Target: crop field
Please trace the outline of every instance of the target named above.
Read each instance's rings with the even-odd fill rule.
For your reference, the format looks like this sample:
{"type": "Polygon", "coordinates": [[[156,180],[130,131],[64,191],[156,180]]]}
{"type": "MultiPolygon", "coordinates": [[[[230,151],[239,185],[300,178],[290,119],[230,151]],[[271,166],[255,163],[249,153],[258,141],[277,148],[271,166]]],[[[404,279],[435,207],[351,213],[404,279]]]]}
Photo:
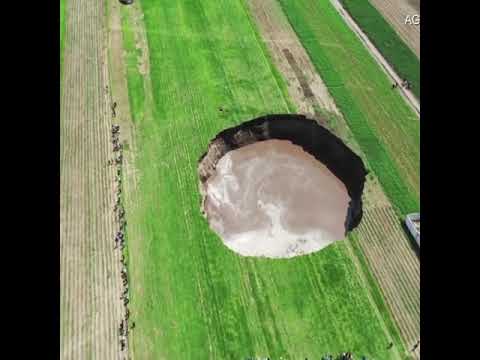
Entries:
{"type": "Polygon", "coordinates": [[[366,281],[347,241],[337,243],[319,253],[294,259],[274,261],[241,257],[228,250],[210,229],[200,213],[200,196],[198,192],[197,162],[210,140],[222,129],[263,114],[289,112],[292,108],[283,79],[275,70],[243,1],[155,1],[151,0],[120,8],[125,70],[128,86],[128,107],[131,112],[133,140],[129,144],[127,154],[135,181],[126,181],[127,236],[131,318],[136,324],[129,337],[131,355],[135,359],[156,358],[227,359],[261,356],[292,359],[317,356],[323,352],[339,352],[347,349],[370,358],[402,359],[405,350],[387,312],[379,310],[379,290],[366,281]],[[388,350],[386,344],[395,339],[395,348],[388,350]]]}
{"type": "Polygon", "coordinates": [[[60,41],[65,41],[63,61],[60,107],[60,279],[60,359],[118,359],[119,349],[117,330],[121,317],[119,266],[119,254],[113,251],[115,225],[112,210],[114,199],[113,169],[106,166],[109,159],[112,155],[109,130],[111,124],[109,106],[105,93],[108,79],[104,70],[105,57],[104,2],[95,0],[70,0],[62,3],[64,16],[61,22],[64,26],[60,41]]]}
{"type": "MultiPolygon", "coordinates": [[[[364,218],[358,229],[352,236],[354,246],[359,247],[361,254],[359,258],[365,257],[382,290],[386,301],[406,343],[410,349],[420,337],[420,265],[418,257],[412,249],[412,245],[400,225],[393,209],[386,207],[372,208],[365,211],[364,218]]],[[[419,356],[419,347],[414,355],[419,356]]]]}
{"type": "Polygon", "coordinates": [[[109,131],[112,123],[120,124],[124,154],[121,188],[127,223],[125,256],[128,264],[130,324],[137,325],[129,331],[127,351],[132,359],[240,359],[264,357],[290,359],[319,358],[322,354],[352,351],[356,357],[385,360],[419,358],[419,351],[411,355],[408,350],[419,337],[419,262],[398,220],[398,214],[419,210],[419,120],[396,91],[391,91],[388,79],[327,0],[202,0],[138,0],[129,6],[121,6],[118,1],[60,0],[61,120],[61,200],[60,207],[61,359],[117,359],[120,354],[118,326],[125,313],[121,303],[120,250],[112,250],[117,229],[113,214],[115,199],[114,167],[107,165],[113,155],[109,131]],[[200,212],[197,165],[209,142],[221,130],[264,114],[296,112],[305,109],[324,118],[329,127],[360,155],[371,170],[364,195],[364,217],[360,226],[344,241],[340,241],[315,254],[282,260],[241,257],[229,250],[211,230],[200,212]],[[317,100],[303,98],[297,83],[303,79],[314,91],[317,100]],[[110,113],[113,102],[117,105],[116,117],[110,113]],[[287,46],[292,59],[283,58],[287,46]]]}
{"type": "Polygon", "coordinates": [[[333,7],[328,0],[315,1],[311,0],[279,0],[280,4],[339,108],[368,160],[372,170],[378,177],[386,193],[401,214],[419,210],[420,123],[418,118],[395,90],[391,90],[391,84],[387,77],[333,7]]]}
{"type": "MultiPolygon", "coordinates": [[[[369,168],[374,169],[374,173],[369,175],[365,188],[364,199],[364,216],[360,225],[349,237],[349,241],[356,256],[351,258],[357,259],[365,278],[370,284],[373,289],[378,285],[380,289],[380,295],[372,291],[373,298],[377,300],[377,307],[382,313],[391,314],[400,330],[401,336],[410,356],[416,359],[420,359],[420,346],[413,352],[409,351],[420,337],[420,261],[390,202],[395,199],[390,196],[390,200],[385,197],[384,190],[377,181],[385,174],[377,173],[374,161],[378,161],[378,153],[373,152],[367,153],[372,147],[365,147],[364,137],[358,136],[359,128],[351,128],[359,124],[344,119],[352,113],[343,111],[343,115],[330,117],[329,126],[334,128],[335,133],[341,137],[361,156],[369,168]],[[353,132],[354,136],[349,135],[353,132]]],[[[342,105],[339,95],[323,77],[338,106],[342,105]]],[[[334,45],[321,42],[317,47],[326,52],[334,45]]],[[[338,46],[343,37],[334,38],[323,34],[324,38],[336,40],[338,46]]],[[[364,80],[369,86],[369,79],[359,77],[357,81],[364,80]]],[[[268,14],[275,13],[274,9],[268,9],[268,14]]],[[[319,11],[311,11],[311,14],[319,14],[319,11]]],[[[361,102],[362,98],[355,97],[357,101],[361,102]]],[[[319,39],[322,34],[318,32],[319,39]]],[[[313,62],[316,58],[311,56],[313,62]]],[[[336,59],[334,64],[339,64],[336,59]]],[[[388,92],[389,88],[382,91],[388,92]]]]}
{"type": "MultiPolygon", "coordinates": [[[[419,338],[420,316],[420,291],[419,284],[420,262],[415,250],[401,224],[374,173],[368,175],[363,198],[365,215],[360,226],[348,238],[355,255],[351,259],[357,259],[365,278],[373,289],[380,286],[380,292],[372,291],[372,298],[376,301],[378,309],[385,315],[385,324],[389,324],[388,317],[393,316],[395,323],[400,329],[405,347],[410,350],[419,338]]],[[[251,10],[255,17],[270,51],[274,54],[279,54],[285,47],[295,54],[296,61],[302,64],[302,74],[294,74],[281,62],[281,58],[277,55],[275,59],[279,67],[289,80],[289,94],[298,102],[303,102],[296,89],[301,88],[295,78],[304,77],[309,84],[315,84],[317,105],[321,106],[322,116],[328,127],[357,153],[369,167],[369,162],[356,140],[342,115],[335,109],[318,84],[319,78],[312,74],[313,65],[302,51],[300,41],[288,24],[288,20],[276,0],[250,0],[251,10]]],[[[419,358],[419,346],[415,352],[409,352],[415,358],[419,358]]],[[[308,108],[302,108],[308,112],[308,108]]]]}
{"type": "Polygon", "coordinates": [[[408,47],[382,15],[368,0],[341,0],[342,4],[349,13],[387,60],[393,67],[400,77],[407,79],[411,82],[413,92],[418,99],[420,98],[420,64],[419,60],[413,51],[408,47]]]}

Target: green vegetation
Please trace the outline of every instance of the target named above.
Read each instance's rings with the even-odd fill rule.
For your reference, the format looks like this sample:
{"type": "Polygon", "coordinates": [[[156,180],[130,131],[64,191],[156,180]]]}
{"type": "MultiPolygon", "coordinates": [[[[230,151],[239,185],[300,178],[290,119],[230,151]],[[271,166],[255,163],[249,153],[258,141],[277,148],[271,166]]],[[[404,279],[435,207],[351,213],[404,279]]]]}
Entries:
{"type": "Polygon", "coordinates": [[[136,47],[134,36],[134,30],[128,16],[129,12],[127,8],[121,7],[121,17],[123,32],[123,45],[126,50],[124,59],[127,72],[129,99],[129,103],[132,115],[132,119],[136,122],[137,118],[143,118],[144,116],[143,110],[145,105],[144,78],[139,72],[138,65],[141,61],[142,57],[142,50],[136,47]]]}
{"type": "Polygon", "coordinates": [[[344,116],[350,128],[387,195],[402,215],[419,209],[419,151],[420,124],[419,120],[400,95],[391,89],[391,83],[357,37],[348,27],[328,0],[278,0],[293,27],[306,49],[311,59],[344,116]]]}
{"type": "Polygon", "coordinates": [[[64,68],[63,67],[63,56],[64,42],[66,26],[66,10],[65,5],[66,7],[66,0],[60,0],[60,69],[64,68]]]}
{"type": "Polygon", "coordinates": [[[240,257],[225,247],[200,214],[197,171],[197,162],[212,137],[225,128],[264,114],[289,112],[290,104],[286,97],[284,80],[275,72],[241,1],[143,0],[141,4],[148,41],[150,68],[144,77],[140,74],[138,61],[142,55],[137,48],[132,11],[140,6],[139,2],[121,11],[131,107],[133,114],[136,140],[134,149],[139,182],[136,189],[135,204],[127,203],[129,264],[131,297],[130,308],[136,327],[130,334],[130,346],[135,358],[198,359],[242,359],[255,356],[290,359],[314,357],[327,352],[336,353],[347,350],[378,359],[401,359],[396,349],[387,350],[385,345],[393,336],[370,300],[368,284],[362,282],[343,242],[337,243],[316,254],[288,260],[269,260],[240,257]]]}
{"type": "Polygon", "coordinates": [[[340,0],[345,8],[374,44],[392,66],[400,77],[408,79],[412,87],[412,91],[419,100],[420,98],[420,61],[413,51],[408,47],[382,15],[368,0],[340,0]]]}

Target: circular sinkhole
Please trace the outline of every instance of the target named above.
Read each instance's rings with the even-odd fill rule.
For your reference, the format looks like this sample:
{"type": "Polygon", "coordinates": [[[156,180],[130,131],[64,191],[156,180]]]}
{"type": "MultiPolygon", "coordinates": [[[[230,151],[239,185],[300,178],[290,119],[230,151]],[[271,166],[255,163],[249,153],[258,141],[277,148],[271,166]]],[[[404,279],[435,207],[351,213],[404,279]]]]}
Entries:
{"type": "Polygon", "coordinates": [[[318,251],[335,241],[345,239],[346,233],[358,225],[362,216],[362,204],[361,197],[367,172],[360,158],[349,149],[342,141],[316,122],[301,115],[272,115],[255,119],[221,132],[210,142],[208,149],[199,162],[200,191],[202,195],[201,209],[212,230],[216,232],[228,248],[243,256],[261,256],[271,258],[288,258],[318,251]]]}

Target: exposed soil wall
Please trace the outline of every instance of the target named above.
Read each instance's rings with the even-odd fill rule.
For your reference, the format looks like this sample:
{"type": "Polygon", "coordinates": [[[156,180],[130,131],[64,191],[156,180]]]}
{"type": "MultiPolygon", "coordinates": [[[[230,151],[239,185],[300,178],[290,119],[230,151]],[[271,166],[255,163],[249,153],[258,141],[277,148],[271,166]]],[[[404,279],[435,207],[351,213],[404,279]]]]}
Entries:
{"type": "Polygon", "coordinates": [[[358,225],[362,216],[362,202],[361,197],[367,172],[361,158],[352,151],[337,137],[316,122],[301,115],[280,114],[265,116],[243,123],[238,126],[221,131],[210,143],[207,152],[200,158],[199,165],[200,189],[203,198],[202,203],[205,198],[205,183],[215,173],[216,163],[228,152],[256,142],[272,139],[289,140],[294,144],[300,146],[328,168],[346,187],[351,200],[349,206],[345,227],[348,232],[358,225]]]}

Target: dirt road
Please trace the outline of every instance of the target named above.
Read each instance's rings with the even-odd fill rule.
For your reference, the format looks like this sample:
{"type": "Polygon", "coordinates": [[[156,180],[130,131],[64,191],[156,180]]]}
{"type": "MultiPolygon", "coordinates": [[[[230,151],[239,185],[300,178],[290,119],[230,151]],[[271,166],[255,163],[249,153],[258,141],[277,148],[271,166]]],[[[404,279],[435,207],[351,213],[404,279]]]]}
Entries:
{"type": "Polygon", "coordinates": [[[61,160],[60,238],[61,332],[60,359],[119,359],[119,348],[118,328],[121,318],[121,302],[119,298],[121,291],[120,264],[119,253],[113,251],[115,226],[113,213],[114,195],[114,169],[106,164],[113,157],[110,140],[111,113],[109,98],[106,88],[108,83],[104,1],[90,0],[68,0],[68,4],[61,101],[61,136],[60,140],[61,160]]]}
{"type": "Polygon", "coordinates": [[[420,15],[420,0],[370,0],[371,2],[390,24],[399,35],[420,59],[420,25],[405,24],[405,20],[407,16],[420,15]]]}
{"type": "MultiPolygon", "coordinates": [[[[331,0],[332,5],[336,8],[339,13],[344,19],[347,24],[351,29],[359,38],[373,57],[389,77],[391,78],[392,82],[402,83],[402,79],[398,76],[394,70],[383,56],[377,49],[344,8],[341,4],[339,0],[331,0]]],[[[411,91],[399,86],[400,93],[415,112],[420,116],[420,102],[416,98],[411,91]]]]}

